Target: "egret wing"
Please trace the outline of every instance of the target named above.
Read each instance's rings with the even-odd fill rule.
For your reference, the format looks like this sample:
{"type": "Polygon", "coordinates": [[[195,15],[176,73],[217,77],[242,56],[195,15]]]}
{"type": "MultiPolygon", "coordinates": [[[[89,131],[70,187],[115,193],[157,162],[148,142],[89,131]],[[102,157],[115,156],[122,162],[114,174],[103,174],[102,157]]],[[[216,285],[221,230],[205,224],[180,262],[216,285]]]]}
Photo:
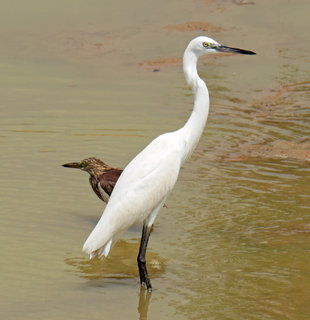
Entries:
{"type": "Polygon", "coordinates": [[[104,246],[119,233],[125,230],[137,221],[146,219],[158,206],[166,197],[172,189],[177,179],[181,162],[177,146],[172,138],[171,133],[159,136],[143,150],[127,165],[116,184],[107,206],[101,218],[92,232],[86,241],[83,248],[87,253],[91,253],[102,248],[105,253],[104,246]]]}

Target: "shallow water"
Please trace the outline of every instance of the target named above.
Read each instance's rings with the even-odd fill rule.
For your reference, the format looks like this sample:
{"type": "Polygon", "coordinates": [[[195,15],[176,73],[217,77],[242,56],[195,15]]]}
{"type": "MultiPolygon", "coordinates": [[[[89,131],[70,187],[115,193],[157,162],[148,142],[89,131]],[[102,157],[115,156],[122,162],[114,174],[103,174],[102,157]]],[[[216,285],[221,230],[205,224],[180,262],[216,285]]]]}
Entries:
{"type": "Polygon", "coordinates": [[[140,1],[93,2],[75,1],[31,2],[4,1],[0,14],[2,46],[0,54],[1,181],[0,197],[2,206],[0,240],[2,244],[0,307],[4,319],[295,319],[309,319],[310,277],[309,161],[304,154],[284,156],[272,148],[274,141],[290,141],[297,148],[309,140],[309,80],[308,1],[274,1],[157,1],[156,6],[140,1]],[[113,166],[124,167],[133,156],[158,134],[181,127],[192,109],[192,95],[185,83],[180,65],[170,62],[181,56],[189,39],[201,34],[206,34],[225,44],[257,51],[256,57],[238,56],[206,57],[199,62],[199,72],[210,88],[211,108],[207,126],[194,156],[183,166],[178,183],[158,217],[150,241],[147,255],[154,292],[150,295],[140,290],[136,262],[140,233],[140,226],[133,227],[115,247],[107,259],[89,261],[80,248],[101,215],[104,206],[91,191],[86,174],[60,167],[62,163],[80,160],[89,156],[97,156],[113,166]],[[210,32],[201,30],[183,31],[182,27],[164,28],[194,21],[206,22],[215,27],[210,32]],[[255,144],[269,147],[254,156],[247,150],[255,144]],[[144,62],[160,60],[157,65],[144,62]]]}

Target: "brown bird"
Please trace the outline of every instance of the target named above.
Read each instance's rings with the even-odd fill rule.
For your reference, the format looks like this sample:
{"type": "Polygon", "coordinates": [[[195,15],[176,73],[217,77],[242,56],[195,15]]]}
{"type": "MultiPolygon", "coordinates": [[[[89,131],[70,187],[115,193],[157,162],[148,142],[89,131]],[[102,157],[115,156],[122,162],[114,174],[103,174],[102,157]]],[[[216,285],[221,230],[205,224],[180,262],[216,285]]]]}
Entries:
{"type": "Polygon", "coordinates": [[[117,168],[113,168],[108,165],[101,160],[95,157],[91,157],[85,159],[80,162],[76,162],[68,163],[61,165],[64,167],[73,168],[77,168],[82,170],[88,172],[90,176],[89,181],[92,188],[96,195],[103,201],[107,203],[113,190],[116,183],[123,170],[117,168]]]}
{"type": "MultiPolygon", "coordinates": [[[[110,197],[116,183],[123,170],[118,168],[113,168],[108,165],[101,160],[95,157],[91,157],[85,159],[80,162],[76,162],[68,163],[61,165],[64,167],[73,168],[77,168],[88,172],[90,175],[89,181],[92,188],[96,195],[103,201],[107,203],[110,197]]],[[[164,204],[163,207],[168,208],[166,204],[164,204]]]]}

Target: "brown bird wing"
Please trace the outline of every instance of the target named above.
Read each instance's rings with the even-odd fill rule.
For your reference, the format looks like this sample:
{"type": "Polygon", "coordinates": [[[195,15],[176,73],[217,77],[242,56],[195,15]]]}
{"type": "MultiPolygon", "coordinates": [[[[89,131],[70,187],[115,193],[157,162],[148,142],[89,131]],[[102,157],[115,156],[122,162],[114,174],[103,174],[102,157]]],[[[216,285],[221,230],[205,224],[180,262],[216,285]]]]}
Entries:
{"type": "Polygon", "coordinates": [[[118,179],[121,174],[123,170],[117,169],[108,169],[105,173],[100,176],[99,180],[101,188],[110,196],[118,179]]]}
{"type": "Polygon", "coordinates": [[[98,182],[96,178],[92,176],[90,176],[89,181],[93,190],[98,197],[100,199],[105,202],[107,202],[102,196],[99,190],[98,186],[98,182]]]}

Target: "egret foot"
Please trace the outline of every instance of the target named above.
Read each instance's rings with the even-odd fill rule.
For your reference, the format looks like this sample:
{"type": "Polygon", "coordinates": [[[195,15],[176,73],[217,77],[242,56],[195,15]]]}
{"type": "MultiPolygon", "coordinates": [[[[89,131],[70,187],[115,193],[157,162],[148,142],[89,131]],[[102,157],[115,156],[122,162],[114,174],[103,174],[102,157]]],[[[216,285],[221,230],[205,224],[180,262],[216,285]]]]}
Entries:
{"type": "Polygon", "coordinates": [[[145,262],[139,261],[138,262],[139,271],[140,277],[140,283],[142,287],[145,286],[148,292],[152,292],[152,288],[150,279],[147,271],[146,264],[145,262]]]}

